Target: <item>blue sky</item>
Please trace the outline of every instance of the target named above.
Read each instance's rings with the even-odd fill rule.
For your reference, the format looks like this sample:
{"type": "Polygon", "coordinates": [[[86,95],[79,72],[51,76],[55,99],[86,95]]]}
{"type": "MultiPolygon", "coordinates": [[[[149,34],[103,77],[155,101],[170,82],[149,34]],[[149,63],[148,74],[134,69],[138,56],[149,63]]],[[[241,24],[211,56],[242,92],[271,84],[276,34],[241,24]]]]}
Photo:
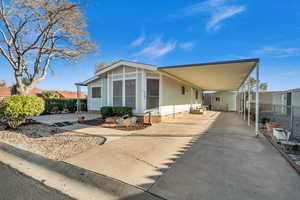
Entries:
{"type": "MultiPolygon", "coordinates": [[[[63,62],[57,62],[50,65],[53,72],[49,72],[46,80],[40,83],[37,87],[45,89],[76,90],[73,83],[86,80],[93,75],[96,63],[103,61],[110,62],[116,60],[123,59],[164,66],[228,60],[259,57],[261,61],[261,73],[262,81],[267,82],[270,90],[282,90],[300,87],[300,0],[281,1],[277,0],[209,0],[204,1],[186,0],[154,0],[150,1],[132,0],[95,0],[89,2],[84,11],[88,25],[88,30],[93,41],[97,44],[100,54],[84,56],[78,64],[67,64],[63,62]]],[[[0,60],[0,80],[3,79],[10,83],[13,83],[13,73],[1,57],[0,60]]]]}

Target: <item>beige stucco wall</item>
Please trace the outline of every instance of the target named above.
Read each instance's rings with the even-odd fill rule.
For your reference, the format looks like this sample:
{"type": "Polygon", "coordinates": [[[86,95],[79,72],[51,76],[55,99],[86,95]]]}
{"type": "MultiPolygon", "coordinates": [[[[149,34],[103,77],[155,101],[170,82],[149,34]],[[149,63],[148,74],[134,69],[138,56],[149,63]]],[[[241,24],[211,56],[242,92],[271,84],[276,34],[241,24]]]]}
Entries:
{"type": "Polygon", "coordinates": [[[230,92],[220,92],[212,93],[211,96],[212,109],[214,110],[229,111],[236,111],[236,97],[237,93],[236,92],[232,92],[228,91],[230,92]],[[218,97],[220,98],[220,102],[217,102],[216,99],[218,97]]]}
{"type": "Polygon", "coordinates": [[[160,114],[162,115],[166,115],[173,114],[178,112],[182,112],[189,111],[192,103],[192,107],[201,106],[202,102],[202,91],[198,90],[198,99],[196,99],[195,91],[197,91],[195,89],[183,83],[172,78],[165,76],[160,77],[162,78],[161,85],[162,89],[160,109],[160,114]],[[186,87],[185,88],[185,93],[183,96],[182,91],[182,86],[186,87]]]}

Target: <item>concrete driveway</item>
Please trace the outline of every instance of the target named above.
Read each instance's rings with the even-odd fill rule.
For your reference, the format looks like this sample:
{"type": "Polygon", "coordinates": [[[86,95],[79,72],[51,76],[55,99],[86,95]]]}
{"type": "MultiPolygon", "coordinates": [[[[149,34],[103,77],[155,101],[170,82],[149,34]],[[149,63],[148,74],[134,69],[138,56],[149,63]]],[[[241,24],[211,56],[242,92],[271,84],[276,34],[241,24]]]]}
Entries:
{"type": "Polygon", "coordinates": [[[299,187],[300,183],[299,176],[270,144],[263,137],[253,138],[254,132],[236,113],[224,113],[208,112],[206,116],[196,115],[190,115],[176,119],[167,123],[156,124],[149,128],[120,138],[102,146],[97,147],[65,161],[67,162],[121,180],[127,183],[141,187],[150,192],[171,200],[226,199],[275,199],[298,199],[300,195],[299,187]]]}

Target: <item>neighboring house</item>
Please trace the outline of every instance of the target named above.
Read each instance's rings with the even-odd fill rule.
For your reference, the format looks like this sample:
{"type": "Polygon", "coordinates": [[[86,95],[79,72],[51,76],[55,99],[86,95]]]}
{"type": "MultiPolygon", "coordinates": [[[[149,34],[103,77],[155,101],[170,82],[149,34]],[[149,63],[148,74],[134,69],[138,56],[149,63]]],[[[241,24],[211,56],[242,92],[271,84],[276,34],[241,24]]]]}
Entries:
{"type": "MultiPolygon", "coordinates": [[[[77,96],[77,92],[63,91],[55,91],[60,95],[60,99],[76,99],[78,98],[77,96]]],[[[79,94],[79,100],[80,99],[86,99],[87,97],[87,95],[82,92],[79,94]]]]}
{"type": "MultiPolygon", "coordinates": [[[[60,99],[77,99],[77,92],[65,91],[55,91],[60,95],[60,99]]],[[[30,91],[28,95],[30,96],[34,96],[43,97],[43,95],[42,93],[50,90],[44,90],[35,88],[30,91]]],[[[0,88],[0,98],[3,98],[8,97],[12,95],[11,88],[0,88]]],[[[79,99],[86,99],[86,96],[82,91],[79,95],[79,99]]]]}
{"type": "Polygon", "coordinates": [[[233,111],[237,111],[237,92],[233,91],[219,91],[221,92],[216,92],[204,93],[204,105],[208,106],[209,108],[209,109],[217,111],[228,111],[232,112],[233,111]]]}
{"type": "Polygon", "coordinates": [[[237,111],[237,92],[231,91],[225,91],[223,92],[216,92],[211,94],[211,108],[212,110],[221,111],[237,111]]]}
{"type": "Polygon", "coordinates": [[[9,97],[11,94],[11,89],[9,88],[0,88],[0,100],[2,98],[9,97]]]}
{"type": "MultiPolygon", "coordinates": [[[[202,107],[203,91],[206,90],[222,91],[231,90],[238,90],[241,85],[246,79],[256,66],[258,59],[247,59],[242,60],[186,65],[161,67],[152,65],[121,60],[103,69],[95,74],[92,78],[80,83],[76,83],[78,91],[80,91],[80,86],[88,86],[88,110],[99,112],[102,106],[125,106],[132,107],[134,114],[146,117],[150,111],[152,117],[158,121],[164,118],[172,117],[179,113],[188,112],[193,108],[202,107]]],[[[228,110],[235,111],[232,105],[228,102],[228,110]]]]}

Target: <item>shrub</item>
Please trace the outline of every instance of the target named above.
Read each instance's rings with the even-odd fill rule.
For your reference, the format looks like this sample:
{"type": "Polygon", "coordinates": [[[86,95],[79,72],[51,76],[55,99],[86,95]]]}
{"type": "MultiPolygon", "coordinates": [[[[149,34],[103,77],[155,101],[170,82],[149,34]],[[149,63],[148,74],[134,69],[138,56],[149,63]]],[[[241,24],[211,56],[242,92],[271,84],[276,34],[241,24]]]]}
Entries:
{"type": "Polygon", "coordinates": [[[113,115],[113,111],[111,106],[103,106],[105,107],[101,107],[100,114],[101,112],[102,117],[107,118],[108,117],[112,117],[113,115]]]}
{"type": "MultiPolygon", "coordinates": [[[[43,114],[47,114],[58,113],[68,112],[72,113],[76,112],[77,108],[77,100],[75,99],[45,99],[45,110],[43,114]]],[[[85,100],[80,100],[81,104],[81,109],[82,111],[86,111],[87,109],[87,101],[85,100]]]]}
{"type": "Polygon", "coordinates": [[[105,106],[103,107],[102,107],[100,111],[102,116],[103,117],[105,118],[109,117],[116,116],[122,117],[121,116],[127,115],[131,116],[132,114],[132,108],[128,107],[123,107],[115,106],[117,107],[111,106],[105,106]]]}
{"type": "Polygon", "coordinates": [[[60,94],[58,92],[54,91],[44,91],[43,90],[42,95],[44,98],[55,99],[59,99],[60,98],[60,94]]]}
{"type": "Polygon", "coordinates": [[[6,121],[11,128],[16,128],[22,124],[26,122],[26,117],[30,117],[40,115],[44,110],[45,106],[44,101],[42,98],[34,96],[13,95],[13,96],[4,99],[1,104],[0,111],[0,117],[1,119],[6,121]]]}

